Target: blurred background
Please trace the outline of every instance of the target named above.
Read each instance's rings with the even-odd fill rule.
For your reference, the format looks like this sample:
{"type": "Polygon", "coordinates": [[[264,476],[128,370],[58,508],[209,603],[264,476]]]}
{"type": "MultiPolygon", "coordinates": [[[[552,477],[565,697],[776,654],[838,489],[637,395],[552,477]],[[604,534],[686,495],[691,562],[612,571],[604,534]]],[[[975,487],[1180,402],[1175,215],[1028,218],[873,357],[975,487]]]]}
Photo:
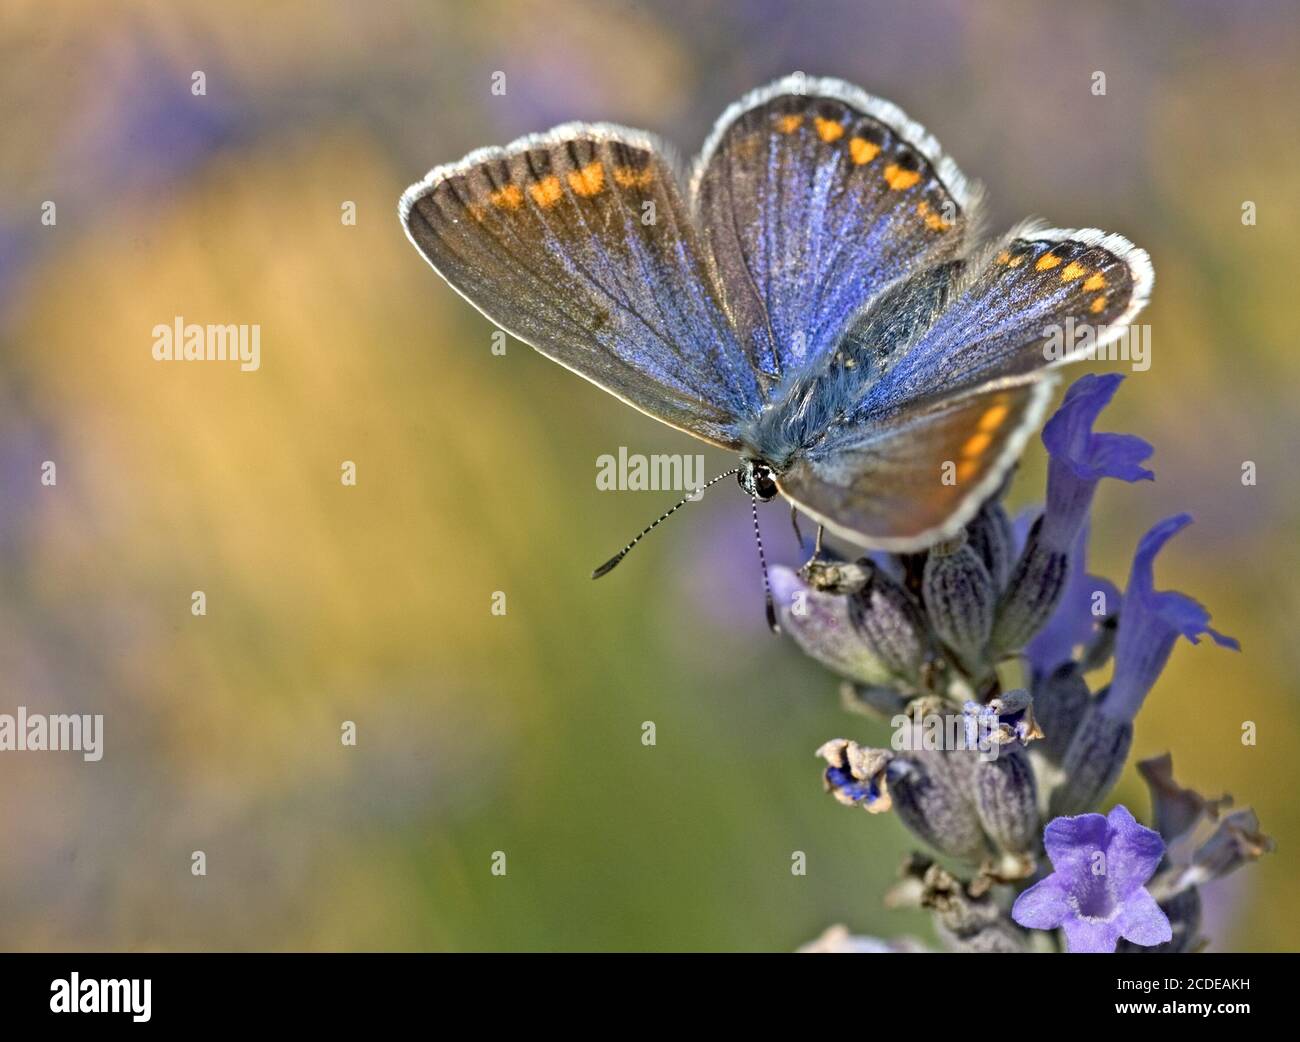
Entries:
{"type": "MultiPolygon", "coordinates": [[[[1181,644],[1138,722],[1136,755],[1172,750],[1180,782],[1255,805],[1279,853],[1209,889],[1206,929],[1216,949],[1300,949],[1300,902],[1293,851],[1300,840],[1300,672],[1295,318],[1300,16],[1292,2],[1137,4],[607,2],[98,4],[8,0],[0,20],[0,125],[0,711],[104,713],[106,753],[98,764],[71,753],[0,754],[0,947],[8,949],[791,949],[840,921],[857,933],[930,937],[925,916],[882,910],[881,898],[910,842],[894,818],[850,812],[822,794],[815,748],[831,736],[883,742],[886,730],[840,710],[834,678],[766,631],[746,501],[721,485],[596,586],[588,573],[667,504],[665,492],[596,492],[596,457],[616,451],[697,453],[697,444],[626,407],[514,341],[494,356],[489,325],[427,269],[398,227],[396,198],[431,166],[569,119],[606,119],[661,132],[692,154],[727,103],[790,70],[843,77],[904,106],[988,191],[990,232],[1030,215],[1121,232],[1151,252],[1156,270],[1150,371],[1131,374],[1102,424],[1154,442],[1155,484],[1102,486],[1094,516],[1093,569],[1122,583],[1138,536],[1157,519],[1187,509],[1198,519],[1159,559],[1158,583],[1197,595],[1244,651],[1181,644]],[[187,321],[261,324],[261,368],[153,362],[153,326],[187,321]],[[1242,721],[1258,724],[1258,746],[1241,745],[1242,721]],[[807,854],[807,876],[791,875],[791,852],[807,854]],[[42,462],[57,463],[57,486],[41,485],[42,462]],[[340,483],[342,461],[356,462],[356,487],[340,483]],[[1258,485],[1242,487],[1244,460],[1258,465],[1258,485]],[[357,746],[340,743],[342,722],[356,722],[357,746]],[[207,594],[207,616],[190,613],[194,590],[207,594]],[[493,851],[507,854],[507,875],[490,873],[493,851]]],[[[1017,506],[1042,495],[1042,446],[1034,439],[1010,499],[1017,506]]],[[[762,515],[773,558],[798,557],[783,506],[762,515]]],[[[1131,768],[1114,797],[1145,814],[1146,791],[1131,768]]],[[[731,462],[709,450],[709,474],[731,462]]]]}

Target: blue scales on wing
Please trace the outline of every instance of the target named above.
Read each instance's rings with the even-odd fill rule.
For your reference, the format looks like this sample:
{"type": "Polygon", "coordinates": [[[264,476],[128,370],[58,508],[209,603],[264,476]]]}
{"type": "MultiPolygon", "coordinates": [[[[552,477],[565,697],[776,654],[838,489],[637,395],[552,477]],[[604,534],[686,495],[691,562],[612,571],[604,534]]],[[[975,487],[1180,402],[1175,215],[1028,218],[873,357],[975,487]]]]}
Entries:
{"type": "Polygon", "coordinates": [[[732,322],[770,398],[780,398],[797,372],[822,363],[858,310],[892,283],[960,252],[977,194],[932,136],[891,104],[838,80],[809,78],[795,74],[747,96],[723,115],[696,165],[692,181],[692,210],[705,239],[732,322]]]}
{"type": "Polygon", "coordinates": [[[1149,295],[1152,278],[1147,255],[1120,237],[1094,231],[1024,230],[970,261],[953,261],[916,275],[882,295],[854,319],[830,360],[783,416],[768,418],[761,435],[771,445],[804,439],[781,480],[781,490],[805,510],[848,538],[893,550],[913,549],[953,535],[1001,481],[1049,402],[1054,368],[1121,337],[1149,295]],[[816,429],[802,427],[800,417],[817,403],[825,414],[815,417],[816,429]]]}
{"type": "Polygon", "coordinates": [[[438,273],[498,326],[644,412],[718,446],[739,448],[738,425],[761,409],[761,389],[731,325],[689,219],[675,173],[664,149],[649,135],[609,125],[573,124],[496,149],[485,149],[431,173],[402,197],[401,215],[409,237],[438,273]]]}

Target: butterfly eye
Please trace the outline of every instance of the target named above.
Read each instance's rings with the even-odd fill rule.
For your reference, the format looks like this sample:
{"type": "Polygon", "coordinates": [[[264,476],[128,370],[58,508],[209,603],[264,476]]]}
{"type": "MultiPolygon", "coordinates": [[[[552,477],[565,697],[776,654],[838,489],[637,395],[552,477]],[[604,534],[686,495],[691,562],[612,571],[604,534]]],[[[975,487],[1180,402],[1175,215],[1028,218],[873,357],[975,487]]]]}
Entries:
{"type": "Polygon", "coordinates": [[[778,493],[772,469],[767,464],[754,460],[746,460],[737,475],[739,485],[747,494],[762,502],[767,502],[774,498],[778,493]]]}

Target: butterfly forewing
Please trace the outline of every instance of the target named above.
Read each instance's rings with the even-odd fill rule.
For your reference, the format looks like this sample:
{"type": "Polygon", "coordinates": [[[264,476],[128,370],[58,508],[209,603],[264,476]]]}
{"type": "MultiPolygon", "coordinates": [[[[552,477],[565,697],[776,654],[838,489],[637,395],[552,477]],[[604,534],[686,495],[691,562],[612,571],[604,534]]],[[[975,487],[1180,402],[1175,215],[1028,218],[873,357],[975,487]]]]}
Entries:
{"type": "Polygon", "coordinates": [[[1150,294],[1151,270],[1146,255],[1120,237],[1095,231],[1051,231],[1017,233],[973,261],[954,261],[915,275],[876,298],[851,324],[823,378],[827,387],[813,387],[806,396],[841,403],[812,435],[781,485],[786,495],[845,536],[867,545],[912,550],[956,532],[1000,482],[1047,405],[1051,368],[1123,333],[1150,294]],[[849,376],[838,372],[838,366],[854,366],[849,376]]]}
{"type": "Polygon", "coordinates": [[[952,161],[942,156],[933,138],[894,106],[840,81],[793,76],[753,93],[724,115],[697,165],[693,181],[693,208],[716,266],[723,292],[750,359],[767,385],[824,356],[855,312],[889,283],[954,254],[961,247],[975,194],[952,161]]]}
{"type": "Polygon", "coordinates": [[[671,166],[650,136],[609,126],[573,125],[499,149],[484,150],[455,165],[436,169],[403,196],[402,215],[409,237],[442,276],[498,326],[650,415],[715,444],[736,448],[736,421],[760,408],[759,390],[701,258],[671,166]]]}
{"type": "Polygon", "coordinates": [[[1090,230],[1050,230],[1015,234],[974,263],[951,290],[945,306],[923,333],[913,336],[911,346],[863,396],[853,416],[865,421],[909,399],[959,392],[1000,377],[1024,374],[1076,359],[1122,336],[1151,293],[1152,273],[1147,255],[1120,236],[1090,230]]]}

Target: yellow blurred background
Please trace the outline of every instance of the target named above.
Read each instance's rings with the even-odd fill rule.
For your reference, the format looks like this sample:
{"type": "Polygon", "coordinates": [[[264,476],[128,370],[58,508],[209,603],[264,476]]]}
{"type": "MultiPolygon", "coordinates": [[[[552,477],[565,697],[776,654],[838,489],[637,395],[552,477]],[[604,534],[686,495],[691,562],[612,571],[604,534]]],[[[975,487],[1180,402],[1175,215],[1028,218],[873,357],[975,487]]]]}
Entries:
{"type": "MultiPolygon", "coordinates": [[[[791,949],[838,921],[863,934],[931,936],[920,914],[883,911],[880,900],[910,842],[895,819],[851,813],[822,795],[814,748],[835,735],[882,742],[884,728],[840,711],[833,678],[765,630],[746,500],[722,485],[596,585],[588,572],[666,505],[664,492],[597,493],[596,457],[609,452],[698,452],[694,442],[628,409],[514,341],[494,355],[489,324],[437,279],[404,238],[395,214],[399,192],[432,166],[568,119],[606,119],[661,132],[691,154],[723,108],[746,90],[795,69],[845,78],[903,105],[988,189],[991,232],[1028,215],[1122,232],[1153,255],[1152,367],[1129,377],[1101,425],[1153,441],[1156,484],[1102,486],[1094,519],[1094,568],[1122,584],[1136,539],[1156,519],[1187,508],[1198,520],[1160,558],[1158,582],[1201,598],[1243,653],[1181,645],[1138,722],[1137,756],[1171,750],[1181,782],[1255,805],[1279,852],[1207,891],[1206,929],[1216,949],[1300,949],[1294,849],[1300,837],[1298,514],[1295,303],[1300,18],[1293,4],[713,3],[505,2],[9,3],[0,22],[0,677],[0,711],[104,713],[105,758],[94,764],[70,753],[0,753],[0,946],[9,949],[791,949]],[[153,361],[151,329],[179,315],[192,322],[260,324],[261,368],[153,361]],[[791,852],[807,853],[807,876],[791,875],[791,852]],[[1258,485],[1241,485],[1244,460],[1258,465],[1258,485]],[[1258,724],[1257,746],[1239,740],[1245,720],[1258,724]],[[340,482],[343,461],[356,462],[356,487],[340,482]],[[43,462],[57,464],[57,485],[40,484],[43,462]],[[356,747],[341,744],[343,721],[356,723],[356,747]]],[[[763,527],[776,560],[797,557],[785,509],[768,507],[763,527]]],[[[1041,496],[1042,449],[1035,439],[1011,497],[1020,505],[1041,496]]],[[[1146,814],[1146,793],[1130,769],[1115,796],[1146,814]]],[[[709,450],[709,474],[731,465],[709,450]]]]}

